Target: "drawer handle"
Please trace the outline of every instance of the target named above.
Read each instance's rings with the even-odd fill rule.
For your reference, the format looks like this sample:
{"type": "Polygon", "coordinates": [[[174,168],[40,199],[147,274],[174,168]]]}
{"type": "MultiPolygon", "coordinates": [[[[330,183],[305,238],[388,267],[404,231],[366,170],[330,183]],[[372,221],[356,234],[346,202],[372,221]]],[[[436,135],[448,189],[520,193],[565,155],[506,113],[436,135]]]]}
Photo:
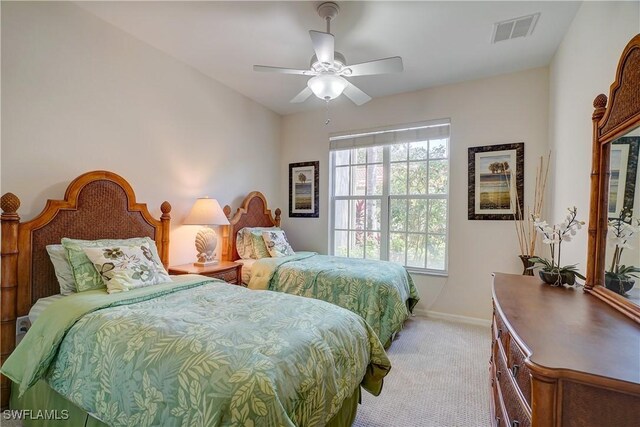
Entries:
{"type": "Polygon", "coordinates": [[[502,329],[498,329],[497,337],[500,338],[501,338],[502,334],[502,329]]]}
{"type": "Polygon", "coordinates": [[[517,364],[512,366],[511,370],[513,377],[516,377],[519,371],[519,364],[518,366],[517,364]]]}
{"type": "Polygon", "coordinates": [[[498,381],[500,380],[501,372],[502,371],[498,370],[496,376],[496,380],[498,381]]]}
{"type": "Polygon", "coordinates": [[[511,427],[519,427],[520,425],[519,421],[517,420],[512,420],[511,423],[511,427]]]}

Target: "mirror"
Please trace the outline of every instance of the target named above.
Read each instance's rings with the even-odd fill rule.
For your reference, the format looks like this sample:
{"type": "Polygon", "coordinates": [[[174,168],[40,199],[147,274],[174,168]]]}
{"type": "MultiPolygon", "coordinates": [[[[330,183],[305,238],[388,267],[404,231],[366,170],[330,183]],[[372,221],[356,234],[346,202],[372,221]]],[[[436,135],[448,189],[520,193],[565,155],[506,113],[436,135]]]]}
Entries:
{"type": "Polygon", "coordinates": [[[635,269],[640,269],[640,230],[636,232],[640,215],[640,186],[638,166],[638,148],[640,142],[640,33],[626,45],[620,59],[614,81],[610,88],[609,98],[602,94],[594,99],[592,164],[587,266],[585,290],[640,323],[640,278],[630,277],[630,273],[640,275],[635,269]],[[628,278],[634,280],[633,288],[628,278]]]}
{"type": "Polygon", "coordinates": [[[638,153],[640,145],[640,128],[636,128],[625,135],[613,141],[610,145],[609,188],[607,211],[608,218],[607,243],[605,250],[605,281],[604,286],[608,289],[621,295],[640,306],[640,279],[635,276],[640,276],[640,191],[635,190],[640,187],[640,174],[638,174],[638,153]]]}

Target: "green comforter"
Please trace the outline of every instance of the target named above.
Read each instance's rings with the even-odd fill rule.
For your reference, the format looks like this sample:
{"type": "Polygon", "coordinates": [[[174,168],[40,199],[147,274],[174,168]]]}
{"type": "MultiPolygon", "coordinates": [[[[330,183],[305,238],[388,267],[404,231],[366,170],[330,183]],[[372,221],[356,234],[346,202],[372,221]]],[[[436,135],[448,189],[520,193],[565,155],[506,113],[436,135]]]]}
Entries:
{"type": "Polygon", "coordinates": [[[46,309],[2,367],[1,372],[18,384],[21,394],[43,377],[55,391],[111,426],[174,426],[227,425],[310,426],[323,425],[339,410],[344,399],[349,397],[359,385],[376,395],[380,392],[383,378],[390,369],[390,363],[378,339],[368,325],[357,316],[334,305],[273,292],[256,292],[197,276],[179,276],[173,282],[111,295],[99,290],[80,293],[60,299],[46,309]]]}
{"type": "Polygon", "coordinates": [[[253,263],[249,288],[254,289],[268,289],[330,302],[360,315],[374,330],[383,344],[389,344],[394,333],[400,330],[417,302],[419,297],[411,277],[403,266],[391,262],[320,255],[302,252],[292,256],[277,258],[265,258],[253,263]]]}

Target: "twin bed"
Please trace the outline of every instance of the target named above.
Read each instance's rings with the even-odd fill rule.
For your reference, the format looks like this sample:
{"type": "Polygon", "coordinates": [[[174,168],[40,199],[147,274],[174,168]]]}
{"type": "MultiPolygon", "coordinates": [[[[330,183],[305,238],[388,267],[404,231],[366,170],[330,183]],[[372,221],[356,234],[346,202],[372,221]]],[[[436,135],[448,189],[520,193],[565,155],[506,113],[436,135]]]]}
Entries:
{"type": "Polygon", "coordinates": [[[67,425],[263,425],[346,426],[353,423],[361,388],[378,395],[390,364],[376,332],[363,318],[332,303],[275,292],[257,292],[197,275],[184,275],[169,282],[113,294],[100,290],[80,292],[57,299],[44,308],[20,344],[15,346],[16,317],[27,315],[37,301],[60,292],[45,247],[67,237],[87,240],[144,237],[154,239],[161,262],[168,266],[170,204],[163,202],[159,221],[150,214],[144,204],[137,204],[132,187],[120,176],[103,170],[81,175],[70,184],[62,201],[49,201],[41,214],[29,222],[19,223],[19,198],[9,193],[2,196],[2,275],[1,279],[2,319],[2,406],[17,409],[46,410],[56,409],[55,417],[68,418],[67,425]]]}
{"type": "Polygon", "coordinates": [[[390,262],[319,255],[311,252],[298,252],[294,255],[274,258],[268,257],[257,259],[242,259],[238,250],[238,233],[249,228],[268,228],[280,226],[280,210],[276,209],[274,217],[267,205],[266,198],[258,191],[249,194],[232,217],[229,205],[223,209],[229,218],[230,225],[223,235],[223,260],[243,263],[242,276],[243,282],[251,289],[275,291],[322,300],[345,308],[361,316],[373,328],[381,342],[387,347],[410,315],[419,298],[417,291],[409,274],[403,266],[390,262]]]}

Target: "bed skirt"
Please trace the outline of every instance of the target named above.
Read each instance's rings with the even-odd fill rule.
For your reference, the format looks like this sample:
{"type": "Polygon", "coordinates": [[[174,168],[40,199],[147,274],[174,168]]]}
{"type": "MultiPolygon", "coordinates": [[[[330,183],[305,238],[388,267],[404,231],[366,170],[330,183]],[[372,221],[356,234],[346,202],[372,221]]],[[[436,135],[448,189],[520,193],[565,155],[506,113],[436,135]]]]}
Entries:
{"type": "MultiPolygon", "coordinates": [[[[24,427],[72,426],[85,427],[103,427],[108,426],[77,406],[49,387],[45,381],[40,380],[24,394],[22,398],[18,398],[18,384],[12,383],[10,406],[11,410],[21,410],[32,411],[23,414],[22,423],[24,427]]],[[[329,420],[326,427],[350,427],[355,419],[360,396],[360,387],[358,387],[349,399],[345,400],[339,412],[329,420]]]]}

